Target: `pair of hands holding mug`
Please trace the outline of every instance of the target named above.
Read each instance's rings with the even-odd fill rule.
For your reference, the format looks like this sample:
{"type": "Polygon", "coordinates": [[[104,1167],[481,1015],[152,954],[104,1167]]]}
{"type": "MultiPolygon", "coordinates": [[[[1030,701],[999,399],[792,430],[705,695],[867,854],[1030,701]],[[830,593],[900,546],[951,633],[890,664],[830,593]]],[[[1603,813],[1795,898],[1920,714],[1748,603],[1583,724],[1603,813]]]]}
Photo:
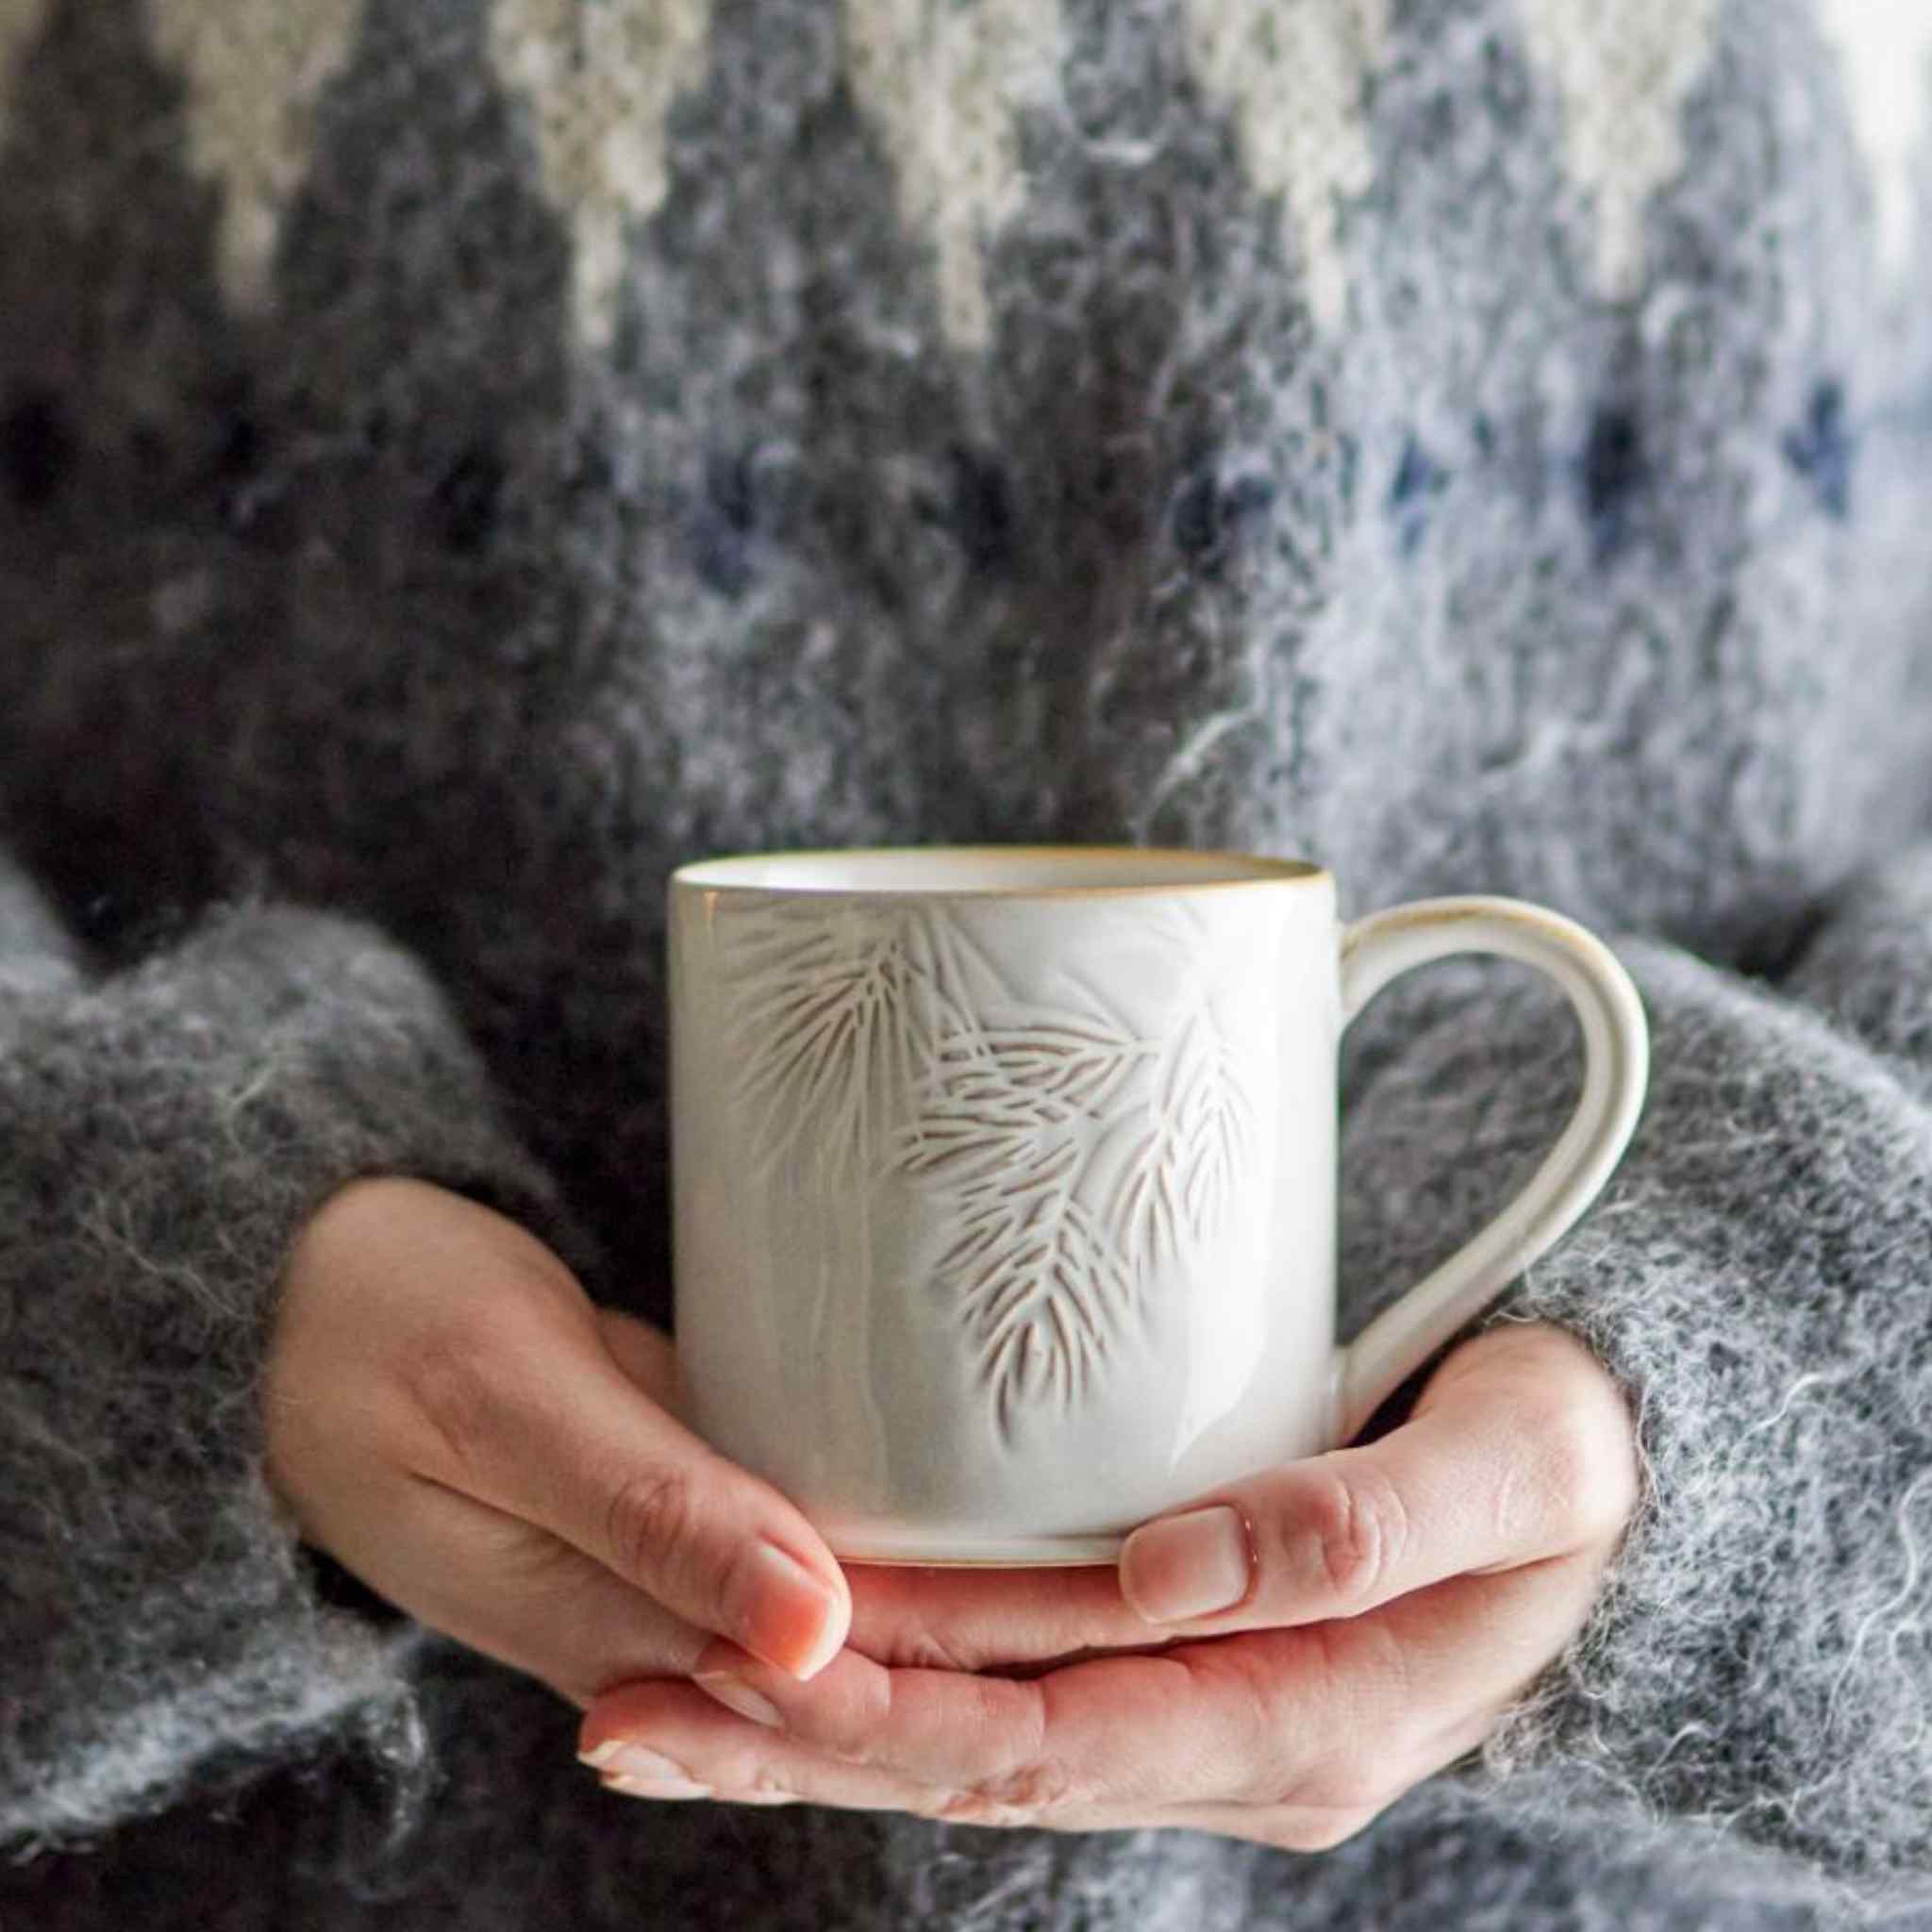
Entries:
{"type": "Polygon", "coordinates": [[[266,1385],[267,1473],[305,1537],[419,1621],[542,1681],[584,1710],[581,1753],[612,1788],[646,1797],[832,1805],[972,1823],[1079,1830],[1178,1825],[1301,1851],[1331,1847],[1472,1746],[1581,1626],[1639,1495],[1634,1425],[1621,1392],[1581,1343],[1547,1324],[1507,1324],[1457,1349],[1439,1365],[1405,1424],[1379,1440],[1257,1475],[1134,1535],[1117,1569],[957,1571],[840,1565],[803,1515],[774,1489],[712,1451],[672,1415],[672,1343],[650,1325],[592,1304],[562,1261],[515,1223],[465,1197],[410,1179],[363,1179],[340,1190],[311,1220],[288,1258],[266,1385]]]}

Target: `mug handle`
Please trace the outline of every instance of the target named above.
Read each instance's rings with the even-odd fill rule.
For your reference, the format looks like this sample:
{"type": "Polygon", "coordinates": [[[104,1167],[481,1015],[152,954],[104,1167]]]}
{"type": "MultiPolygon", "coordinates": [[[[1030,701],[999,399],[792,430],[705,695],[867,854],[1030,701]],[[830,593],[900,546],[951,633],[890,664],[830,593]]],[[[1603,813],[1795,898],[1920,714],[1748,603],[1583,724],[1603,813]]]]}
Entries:
{"type": "Polygon", "coordinates": [[[1574,1225],[1607,1181],[1634,1133],[1648,1082],[1649,1030],[1638,989],[1608,949],[1578,924],[1542,908],[1507,898],[1467,896],[1419,901],[1369,916],[1344,928],[1341,938],[1341,982],[1343,1028],[1394,977],[1423,964],[1464,952],[1499,956],[1534,966],[1558,982],[1581,1022],[1585,1053],[1583,1095],[1563,1132],[1525,1188],[1483,1229],[1338,1351],[1331,1384],[1331,1444],[1347,1443],[1389,1393],[1574,1225]]]}

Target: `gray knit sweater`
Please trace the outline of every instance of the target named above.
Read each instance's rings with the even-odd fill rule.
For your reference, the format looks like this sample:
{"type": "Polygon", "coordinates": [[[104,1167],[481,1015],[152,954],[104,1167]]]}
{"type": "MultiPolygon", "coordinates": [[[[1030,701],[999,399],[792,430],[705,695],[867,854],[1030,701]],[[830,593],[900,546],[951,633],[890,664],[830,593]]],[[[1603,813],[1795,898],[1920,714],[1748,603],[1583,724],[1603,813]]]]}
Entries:
{"type": "MultiPolygon", "coordinates": [[[[0,0],[0,1889],[7,1932],[710,1927],[1237,1928],[1793,1928],[1932,1918],[1932,204],[1912,194],[1928,27],[1854,0],[0,0]],[[297,1543],[263,1487],[258,1391],[277,1262],[311,1206],[353,1174],[417,1174],[502,1205],[560,1248],[597,1298],[667,1323],[662,897],[668,867],[705,851],[806,843],[1041,838],[1227,844],[1329,859],[1352,912],[1440,889],[1531,894],[1613,933],[1653,1011],[1655,1091],[1636,1148],[1592,1219],[1513,1290],[1497,1318],[1545,1316],[1583,1335],[1630,1395],[1645,1456],[1643,1505],[1586,1629],[1491,1740],[1334,1852],[1298,1857],[1194,1834],[1014,1834],[824,1810],[626,1804],[573,1763],[575,1713],[536,1684],[421,1630],[297,1543]]],[[[1347,1055],[1342,1332],[1350,1334],[1523,1178],[1574,1090],[1567,1023],[1509,970],[1444,968],[1377,1002],[1347,1055]]]]}

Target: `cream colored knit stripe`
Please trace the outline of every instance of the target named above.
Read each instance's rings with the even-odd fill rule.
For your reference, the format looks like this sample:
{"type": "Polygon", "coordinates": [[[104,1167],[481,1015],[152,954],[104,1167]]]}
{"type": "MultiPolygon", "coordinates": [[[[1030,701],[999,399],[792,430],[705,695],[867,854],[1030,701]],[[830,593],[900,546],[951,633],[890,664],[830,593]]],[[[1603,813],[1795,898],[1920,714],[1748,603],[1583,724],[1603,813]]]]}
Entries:
{"type": "MultiPolygon", "coordinates": [[[[942,329],[961,348],[983,346],[993,325],[985,284],[985,249],[1026,198],[1017,125],[1024,108],[1054,99],[1065,42],[1058,0],[841,0],[851,84],[893,160],[903,217],[932,247],[942,329]]],[[[623,283],[626,225],[655,213],[669,189],[668,127],[675,101],[706,76],[710,0],[493,0],[489,46],[502,80],[528,104],[545,192],[570,224],[575,246],[575,304],[580,333],[591,343],[608,342],[623,283]]],[[[1341,210],[1372,182],[1374,162],[1363,109],[1366,82],[1385,50],[1387,0],[1185,0],[1189,59],[1208,93],[1234,118],[1244,165],[1257,188],[1281,198],[1320,321],[1340,323],[1348,292],[1341,210]]],[[[157,47],[186,81],[191,163],[223,190],[219,258],[225,286],[240,305],[262,299],[281,220],[307,172],[316,99],[353,48],[367,0],[144,0],[157,47]]],[[[1514,0],[1531,63],[1563,99],[1565,172],[1594,221],[1593,279],[1606,295],[1627,296],[1643,283],[1645,208],[1684,166],[1680,111],[1712,58],[1720,0],[1514,0]]],[[[1884,255],[1895,263],[1907,253],[1912,205],[1909,172],[1932,101],[1932,9],[1917,0],[1821,0],[1822,18],[1842,53],[1857,126],[1874,172],[1884,255]]],[[[5,115],[19,61],[43,27],[49,0],[0,0],[0,117],[5,115]]]]}
{"type": "Polygon", "coordinates": [[[1057,0],[843,0],[846,60],[854,93],[879,131],[894,166],[902,217],[934,250],[941,325],[949,341],[968,350],[984,346],[992,322],[985,287],[985,250],[1001,225],[1020,210],[1027,191],[1017,128],[1021,108],[1055,96],[1063,52],[1063,28],[1057,0]]]}
{"type": "Polygon", "coordinates": [[[146,0],[156,49],[185,78],[190,162],[198,174],[218,183],[224,192],[217,256],[224,287],[238,307],[252,307],[265,298],[281,218],[303,184],[312,146],[312,113],[317,97],[350,55],[362,21],[364,0],[146,0]]]}
{"type": "Polygon", "coordinates": [[[1387,47],[1387,0],[1187,0],[1189,58],[1206,92],[1234,117],[1245,171],[1257,191],[1281,196],[1284,217],[1295,237],[1314,315],[1331,328],[1342,321],[1348,290],[1347,258],[1341,237],[1341,201],[1370,187],[1375,169],[1362,104],[1367,76],[1387,47]]]}
{"type": "Polygon", "coordinates": [[[1712,58],[1720,0],[1515,0],[1531,62],[1560,92],[1564,109],[1564,163],[1571,183],[1591,206],[1595,234],[1594,281],[1601,293],[1616,299],[1640,291],[1645,273],[1644,217],[1652,195],[1675,178],[1686,161],[1680,132],[1681,108],[1712,58]]]}
{"type": "Polygon", "coordinates": [[[708,0],[494,0],[490,35],[491,57],[504,83],[529,103],[545,193],[570,225],[574,242],[574,310],[580,336],[592,346],[608,345],[614,332],[625,275],[627,225],[654,214],[669,193],[669,125],[675,101],[706,77],[710,18],[708,0]]]}

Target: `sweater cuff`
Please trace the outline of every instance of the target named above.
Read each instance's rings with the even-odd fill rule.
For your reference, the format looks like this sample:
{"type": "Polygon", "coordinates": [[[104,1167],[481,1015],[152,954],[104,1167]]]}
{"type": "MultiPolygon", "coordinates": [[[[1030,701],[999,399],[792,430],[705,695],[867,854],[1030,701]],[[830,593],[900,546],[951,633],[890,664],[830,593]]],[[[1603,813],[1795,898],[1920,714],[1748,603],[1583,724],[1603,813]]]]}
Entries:
{"type": "MultiPolygon", "coordinates": [[[[1655,1039],[1650,1100],[1631,1153],[1586,1222],[1464,1334],[1513,1320],[1546,1320],[1583,1339],[1627,1395],[1641,1445],[1641,1505],[1579,1636],[1519,1697],[1480,1750],[1443,1779],[1517,1824],[1658,1857],[1680,1851],[1846,1905],[1897,1907],[1932,1890],[1932,1763],[1924,1747],[1932,1670],[1922,1633],[1921,1552],[1932,1547],[1932,1357],[1924,1317],[1932,1259],[1932,1112],[1889,1063],[1802,1005],[1658,945],[1619,947],[1644,992],[1655,1039]]],[[[1554,999],[1528,988],[1463,1003],[1387,1062],[1350,1124],[1356,1192],[1427,1163],[1454,1226],[1468,1227],[1523,1177],[1560,1127],[1577,1090],[1576,1059],[1554,999]]],[[[1377,1239],[1357,1244],[1374,1272],[1377,1239]]]]}
{"type": "Polygon", "coordinates": [[[169,1802],[209,1759],[239,1768],[369,1723],[409,1698],[406,1664],[415,1628],[331,1591],[265,1482],[261,1386],[280,1267],[296,1234],[328,1193],[360,1174],[405,1174],[464,1191],[518,1220],[585,1274],[597,1259],[549,1178],[505,1129],[477,1056],[423,968],[366,924],[287,908],[241,907],[213,915],[179,948],[106,982],[25,1002],[0,1039],[0,1302],[8,1330],[0,1393],[0,1547],[8,1588],[0,1595],[0,1840],[64,1840],[169,1802]]]}

